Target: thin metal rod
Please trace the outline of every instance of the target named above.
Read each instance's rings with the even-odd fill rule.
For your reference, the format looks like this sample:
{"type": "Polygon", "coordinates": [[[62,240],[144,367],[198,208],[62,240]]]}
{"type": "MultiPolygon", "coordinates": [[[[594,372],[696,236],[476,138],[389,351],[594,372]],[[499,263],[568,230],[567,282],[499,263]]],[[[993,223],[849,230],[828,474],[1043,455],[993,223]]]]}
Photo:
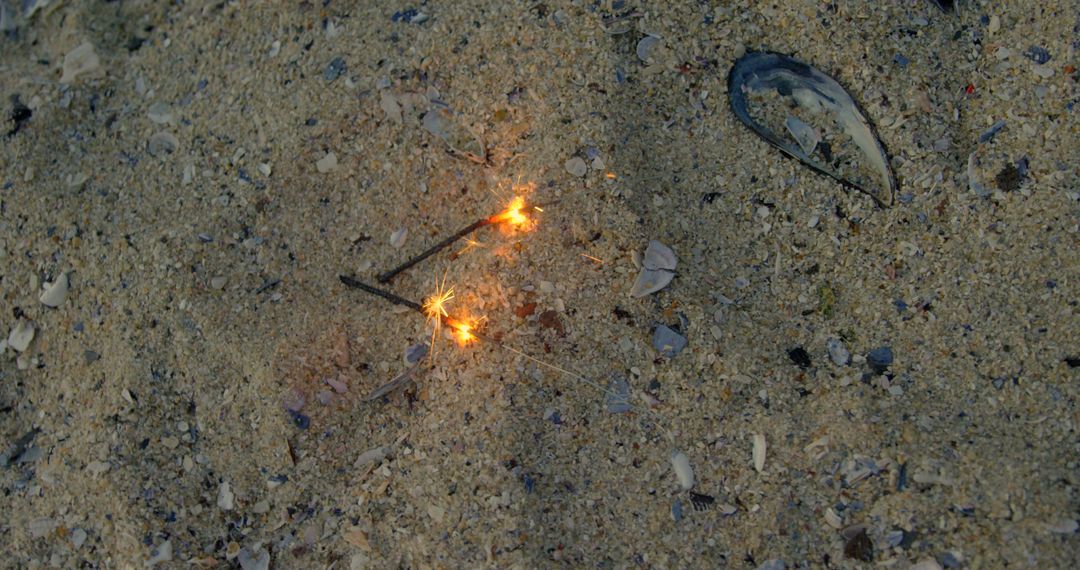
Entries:
{"type": "Polygon", "coordinates": [[[399,266],[378,276],[377,279],[379,283],[387,283],[400,273],[408,269],[440,251],[460,239],[472,232],[484,226],[492,224],[495,220],[495,215],[478,220],[445,239],[439,242],[420,254],[408,260],[399,266]]]}
{"type": "Polygon", "coordinates": [[[371,286],[345,275],[339,275],[341,282],[347,286],[359,289],[371,294],[378,296],[394,304],[407,307],[423,314],[424,311],[421,305],[417,303],[394,294],[388,291],[371,286]]]}

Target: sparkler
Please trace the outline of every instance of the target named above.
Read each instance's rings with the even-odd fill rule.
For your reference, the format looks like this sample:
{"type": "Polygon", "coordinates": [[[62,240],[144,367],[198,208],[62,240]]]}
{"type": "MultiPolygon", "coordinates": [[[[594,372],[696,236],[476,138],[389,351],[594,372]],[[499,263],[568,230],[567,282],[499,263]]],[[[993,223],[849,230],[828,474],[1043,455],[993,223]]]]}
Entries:
{"type": "MultiPolygon", "coordinates": [[[[527,208],[524,197],[518,196],[511,201],[505,210],[497,214],[479,219],[432,246],[423,252],[395,268],[376,277],[379,283],[387,283],[396,276],[473,232],[488,225],[505,224],[510,227],[523,228],[530,220],[524,212],[527,208]]],[[[538,207],[532,207],[539,212],[543,210],[538,207]]]]}
{"type": "MultiPolygon", "coordinates": [[[[410,308],[436,322],[453,329],[460,342],[466,343],[472,340],[479,340],[523,357],[539,365],[568,376],[605,394],[614,393],[579,374],[541,360],[476,331],[478,321],[461,320],[450,317],[445,309],[445,303],[453,297],[452,289],[444,290],[440,285],[436,294],[428,298],[423,305],[384,290],[366,284],[346,275],[339,275],[340,280],[347,286],[359,289],[373,295],[378,296],[394,304],[410,308]]],[[[645,413],[652,413],[647,408],[645,413]]]]}

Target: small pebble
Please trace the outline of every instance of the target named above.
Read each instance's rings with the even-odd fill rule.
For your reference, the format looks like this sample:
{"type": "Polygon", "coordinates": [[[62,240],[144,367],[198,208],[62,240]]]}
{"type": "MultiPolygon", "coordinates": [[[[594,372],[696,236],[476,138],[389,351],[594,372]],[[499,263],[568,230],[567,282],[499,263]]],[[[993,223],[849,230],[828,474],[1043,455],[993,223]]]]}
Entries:
{"type": "Polygon", "coordinates": [[[302,430],[306,430],[310,425],[310,418],[306,415],[302,413],[295,411],[289,411],[293,422],[296,427],[302,430]]]}
{"type": "Polygon", "coordinates": [[[400,249],[403,246],[408,235],[408,228],[403,227],[391,233],[390,240],[390,245],[396,249],[400,249]]]}
{"type": "Polygon", "coordinates": [[[675,499],[671,507],[671,514],[672,518],[675,522],[679,522],[682,519],[683,515],[682,503],[679,499],[675,499]]]}
{"type": "Polygon", "coordinates": [[[1045,48],[1039,46],[1033,45],[1023,54],[1036,63],[1041,65],[1046,63],[1051,60],[1051,56],[1045,48]]]}
{"type": "Polygon", "coordinates": [[[270,561],[270,555],[266,549],[261,548],[253,553],[244,547],[238,554],[237,559],[242,570],[268,570],[270,561]]]}
{"type": "Polygon", "coordinates": [[[344,59],[340,57],[336,57],[331,60],[324,70],[323,76],[325,81],[332,82],[338,78],[341,74],[345,72],[347,67],[344,59]]]}
{"type": "Polygon", "coordinates": [[[223,510],[228,511],[234,509],[234,495],[228,482],[222,482],[219,487],[217,498],[217,506],[223,510]]]}
{"type": "Polygon", "coordinates": [[[610,413],[625,413],[633,408],[629,403],[629,385],[626,379],[620,375],[614,374],[608,386],[607,393],[605,398],[607,411],[610,413]]]}
{"type": "Polygon", "coordinates": [[[26,320],[20,320],[11,331],[7,340],[7,344],[17,352],[23,352],[28,348],[35,335],[35,329],[32,323],[26,320]]]}
{"type": "Polygon", "coordinates": [[[667,358],[673,358],[678,354],[686,347],[688,343],[687,339],[677,332],[664,325],[660,325],[655,328],[652,341],[654,348],[663,356],[667,358]]]}
{"type": "Polygon", "coordinates": [[[694,485],[695,480],[693,471],[688,458],[685,454],[679,451],[674,451],[671,456],[672,466],[680,486],[684,490],[690,490],[694,485]]]}
{"type": "Polygon", "coordinates": [[[851,357],[843,342],[839,339],[831,338],[827,340],[826,345],[830,358],[837,366],[846,366],[850,361],[851,357]]]}
{"type": "Polygon", "coordinates": [[[978,140],[981,144],[987,142],[994,138],[996,135],[1006,124],[1006,120],[999,120],[980,135],[978,140]]]}
{"type": "Polygon", "coordinates": [[[812,364],[810,356],[806,350],[802,346],[798,346],[787,351],[787,353],[789,358],[793,363],[801,368],[805,369],[809,368],[812,364]]]}
{"type": "Polygon", "coordinates": [[[429,347],[425,342],[408,346],[404,354],[405,365],[410,366],[417,363],[425,357],[426,357],[429,351],[429,347]]]}
{"type": "Polygon", "coordinates": [[[959,568],[961,565],[961,559],[952,552],[950,551],[945,551],[938,556],[938,561],[946,568],[959,568]]]}
{"type": "Polygon", "coordinates": [[[325,156],[316,162],[316,168],[319,173],[327,173],[337,169],[338,162],[335,153],[329,150],[325,156]]]}
{"type": "Polygon", "coordinates": [[[894,358],[892,349],[888,346],[884,346],[873,349],[869,352],[866,357],[867,362],[871,369],[878,374],[883,374],[893,362],[894,358]]]}
{"type": "Polygon", "coordinates": [[[771,559],[766,561],[756,568],[758,570],[786,570],[786,564],[783,560],[779,559],[771,559]]]}
{"type": "Polygon", "coordinates": [[[579,157],[572,157],[565,162],[564,167],[568,173],[576,177],[584,177],[586,174],[588,169],[587,165],[583,159],[579,157]]]}
{"type": "Polygon", "coordinates": [[[74,550],[79,550],[88,538],[86,531],[80,528],[77,528],[72,531],[71,538],[72,546],[74,550]]]}

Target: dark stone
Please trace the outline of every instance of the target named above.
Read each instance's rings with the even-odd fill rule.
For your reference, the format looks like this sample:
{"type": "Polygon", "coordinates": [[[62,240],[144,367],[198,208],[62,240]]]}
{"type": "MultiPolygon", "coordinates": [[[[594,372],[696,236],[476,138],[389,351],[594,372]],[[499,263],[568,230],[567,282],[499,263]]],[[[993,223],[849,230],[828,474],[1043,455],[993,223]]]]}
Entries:
{"type": "Polygon", "coordinates": [[[799,346],[792,349],[788,350],[787,354],[792,362],[801,368],[806,369],[810,367],[812,363],[810,356],[806,350],[803,347],[799,346]]]}
{"type": "Polygon", "coordinates": [[[864,530],[861,530],[849,539],[845,545],[844,550],[845,557],[865,562],[872,562],[874,558],[873,547],[872,542],[864,530]]]}
{"type": "Polygon", "coordinates": [[[1024,54],[1025,56],[1038,64],[1044,64],[1051,60],[1051,55],[1044,47],[1032,45],[1024,54]]]}
{"type": "Polygon", "coordinates": [[[15,135],[32,116],[32,110],[21,102],[19,95],[16,94],[11,96],[12,108],[10,118],[13,124],[12,129],[6,134],[9,136],[15,135]]]}
{"type": "Polygon", "coordinates": [[[335,80],[346,71],[347,67],[344,59],[340,57],[336,57],[330,61],[330,62],[324,70],[324,78],[327,82],[331,82],[335,80]]]}
{"type": "Polygon", "coordinates": [[[892,349],[888,345],[871,350],[867,355],[867,362],[873,371],[879,374],[883,374],[893,362],[894,358],[892,349]]]}
{"type": "Polygon", "coordinates": [[[997,186],[1002,192],[1010,192],[1019,189],[1022,179],[1019,170],[1013,164],[1006,164],[996,176],[995,179],[997,186]]]}

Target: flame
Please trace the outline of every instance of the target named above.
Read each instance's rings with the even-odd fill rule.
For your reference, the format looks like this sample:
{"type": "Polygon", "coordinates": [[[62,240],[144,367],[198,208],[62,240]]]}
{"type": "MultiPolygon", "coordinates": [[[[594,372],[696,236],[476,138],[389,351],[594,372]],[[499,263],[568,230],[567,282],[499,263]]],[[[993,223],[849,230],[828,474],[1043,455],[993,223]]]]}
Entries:
{"type": "Polygon", "coordinates": [[[519,229],[524,228],[530,219],[521,211],[525,206],[525,199],[521,196],[515,196],[504,211],[494,216],[492,220],[496,223],[506,223],[511,226],[519,229]]]}
{"type": "Polygon", "coordinates": [[[463,346],[472,341],[477,340],[477,336],[472,332],[476,331],[486,318],[486,316],[479,319],[467,318],[463,319],[447,318],[445,322],[454,332],[454,336],[458,343],[463,346]]]}

